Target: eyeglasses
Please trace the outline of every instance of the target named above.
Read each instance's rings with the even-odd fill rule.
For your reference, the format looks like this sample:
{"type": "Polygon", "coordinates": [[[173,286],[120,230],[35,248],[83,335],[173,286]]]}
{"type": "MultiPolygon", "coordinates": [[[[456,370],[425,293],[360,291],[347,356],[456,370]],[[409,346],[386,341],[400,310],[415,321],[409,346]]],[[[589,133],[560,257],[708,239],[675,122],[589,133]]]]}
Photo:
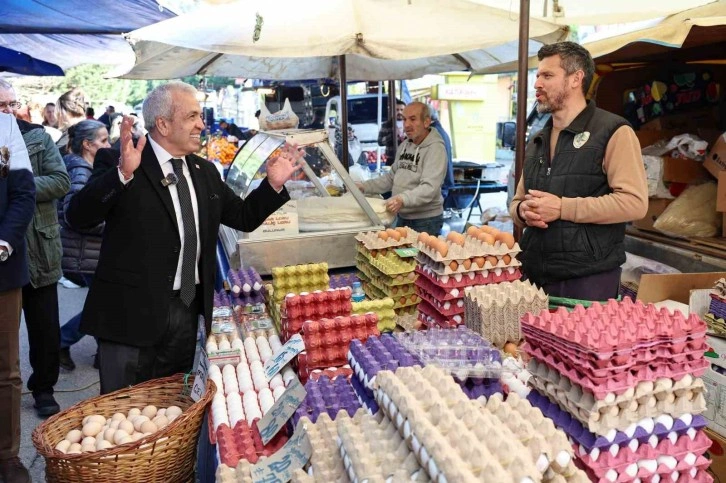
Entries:
{"type": "Polygon", "coordinates": [[[5,109],[9,107],[11,109],[19,109],[22,105],[20,102],[16,101],[12,101],[8,102],[0,102],[0,110],[5,109]]]}

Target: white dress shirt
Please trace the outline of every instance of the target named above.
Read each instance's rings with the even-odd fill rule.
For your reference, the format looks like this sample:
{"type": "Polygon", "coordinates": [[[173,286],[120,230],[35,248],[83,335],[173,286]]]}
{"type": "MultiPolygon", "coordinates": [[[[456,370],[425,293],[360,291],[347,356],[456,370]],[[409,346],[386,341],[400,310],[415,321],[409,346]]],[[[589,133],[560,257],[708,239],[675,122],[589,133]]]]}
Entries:
{"type": "MultiPolygon", "coordinates": [[[[26,145],[21,134],[15,118],[8,114],[0,113],[0,146],[6,146],[10,153],[10,161],[9,170],[15,170],[26,169],[32,172],[32,170],[26,145]]],[[[8,251],[8,255],[12,255],[13,249],[9,242],[0,239],[0,246],[6,247],[8,251]]]]}

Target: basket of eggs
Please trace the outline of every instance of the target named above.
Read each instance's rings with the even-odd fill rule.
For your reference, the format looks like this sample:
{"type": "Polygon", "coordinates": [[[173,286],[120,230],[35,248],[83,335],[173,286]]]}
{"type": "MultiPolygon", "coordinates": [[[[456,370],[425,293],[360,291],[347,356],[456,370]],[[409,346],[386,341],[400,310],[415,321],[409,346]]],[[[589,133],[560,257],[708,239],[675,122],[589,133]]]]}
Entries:
{"type": "MultiPolygon", "coordinates": [[[[214,383],[208,380],[205,393],[196,403],[187,393],[183,373],[172,376],[156,379],[83,401],[53,416],[33,430],[32,441],[39,454],[45,458],[47,481],[66,483],[86,481],[98,483],[113,482],[185,482],[194,481],[197,442],[204,414],[216,391],[214,383]]],[[[192,377],[187,382],[191,390],[192,377]]]]}

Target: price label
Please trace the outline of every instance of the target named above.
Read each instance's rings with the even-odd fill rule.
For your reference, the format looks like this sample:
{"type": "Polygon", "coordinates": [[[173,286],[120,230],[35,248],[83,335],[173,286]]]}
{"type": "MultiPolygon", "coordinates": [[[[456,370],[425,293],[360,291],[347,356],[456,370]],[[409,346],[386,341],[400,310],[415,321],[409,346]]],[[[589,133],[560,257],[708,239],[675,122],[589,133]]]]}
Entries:
{"type": "MultiPolygon", "coordinates": [[[[206,391],[206,384],[208,376],[209,361],[206,352],[204,348],[200,348],[199,358],[198,359],[196,368],[194,372],[195,376],[194,382],[190,396],[195,402],[200,400],[206,391]]],[[[223,388],[217,388],[218,392],[223,388]]]]}
{"type": "Polygon", "coordinates": [[[300,422],[293,435],[283,447],[276,453],[253,466],[251,471],[252,475],[252,481],[255,483],[285,483],[289,481],[296,470],[303,468],[309,459],[312,453],[311,445],[304,426],[300,422]]]}
{"type": "Polygon", "coordinates": [[[287,364],[297,355],[305,349],[305,346],[301,336],[299,334],[295,334],[280,348],[278,352],[265,363],[264,368],[266,378],[269,381],[287,364]]]}
{"type": "Polygon", "coordinates": [[[297,378],[294,378],[281,396],[258,423],[258,427],[263,444],[267,444],[279,431],[292,416],[303,401],[306,395],[306,390],[297,378]]]}
{"type": "Polygon", "coordinates": [[[409,248],[395,248],[394,250],[396,254],[398,254],[399,257],[404,258],[410,258],[415,257],[418,253],[419,252],[418,248],[415,248],[411,247],[409,248]]]}

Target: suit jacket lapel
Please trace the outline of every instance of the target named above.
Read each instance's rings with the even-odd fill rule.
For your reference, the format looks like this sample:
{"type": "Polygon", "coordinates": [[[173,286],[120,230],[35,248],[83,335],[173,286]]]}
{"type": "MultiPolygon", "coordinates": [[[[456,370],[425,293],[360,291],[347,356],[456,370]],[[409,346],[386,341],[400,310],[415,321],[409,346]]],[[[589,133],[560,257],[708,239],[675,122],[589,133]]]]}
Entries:
{"type": "Polygon", "coordinates": [[[177,219],[171,196],[168,189],[161,184],[161,180],[165,177],[161,168],[159,161],[156,156],[148,140],[142,154],[141,167],[143,171],[148,178],[151,185],[159,196],[177,231],[178,231],[177,219]]]}
{"type": "Polygon", "coordinates": [[[186,159],[196,194],[198,208],[199,222],[199,236],[202,250],[205,244],[206,230],[206,221],[210,218],[208,217],[209,201],[209,195],[205,178],[202,171],[199,158],[189,154],[186,159]]]}

